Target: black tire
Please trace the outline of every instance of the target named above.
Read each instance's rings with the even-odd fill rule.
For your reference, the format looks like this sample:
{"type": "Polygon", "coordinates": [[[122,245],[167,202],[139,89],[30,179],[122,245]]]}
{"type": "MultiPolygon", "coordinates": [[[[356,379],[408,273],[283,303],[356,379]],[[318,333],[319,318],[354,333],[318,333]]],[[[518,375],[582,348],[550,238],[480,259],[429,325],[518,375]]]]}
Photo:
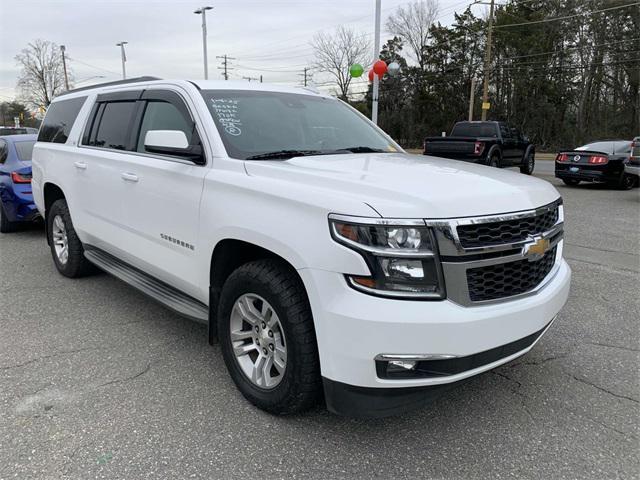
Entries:
{"type": "Polygon", "coordinates": [[[54,202],[47,212],[46,218],[48,239],[53,259],[56,267],[61,274],[70,278],[76,278],[92,274],[96,271],[96,267],[87,260],[84,256],[84,248],[75,231],[66,201],[63,198],[54,202]],[[67,262],[62,262],[58,257],[55,247],[53,235],[53,226],[56,217],[60,217],[66,230],[68,255],[67,262]]]}
{"type": "Polygon", "coordinates": [[[248,263],[240,267],[229,276],[222,289],[218,313],[218,332],[225,363],[232,379],[245,398],[259,408],[271,413],[281,415],[298,413],[307,410],[316,404],[321,397],[322,387],[316,338],[311,310],[303,284],[295,271],[284,262],[276,259],[266,259],[248,263]],[[271,389],[261,388],[250,381],[242,370],[234,353],[230,334],[231,328],[231,314],[236,301],[244,294],[252,294],[260,296],[272,306],[280,321],[286,342],[287,357],[285,370],[279,383],[271,389]]]}
{"type": "Polygon", "coordinates": [[[495,153],[493,153],[490,158],[488,165],[488,166],[496,168],[500,168],[500,158],[499,154],[495,153]]]}
{"type": "Polygon", "coordinates": [[[16,231],[18,226],[16,222],[9,221],[4,211],[4,207],[0,201],[0,233],[11,233],[16,231]]]}
{"type": "Polygon", "coordinates": [[[636,181],[636,178],[632,175],[628,175],[630,174],[623,173],[617,186],[619,190],[628,190],[632,189],[635,185],[636,181]]]}
{"type": "Polygon", "coordinates": [[[521,166],[520,167],[520,172],[523,174],[530,175],[533,173],[535,166],[535,161],[534,154],[533,152],[529,152],[523,160],[523,162],[521,166]]]}
{"type": "Polygon", "coordinates": [[[580,180],[572,179],[562,179],[563,182],[568,186],[577,186],[580,182],[580,180]]]}

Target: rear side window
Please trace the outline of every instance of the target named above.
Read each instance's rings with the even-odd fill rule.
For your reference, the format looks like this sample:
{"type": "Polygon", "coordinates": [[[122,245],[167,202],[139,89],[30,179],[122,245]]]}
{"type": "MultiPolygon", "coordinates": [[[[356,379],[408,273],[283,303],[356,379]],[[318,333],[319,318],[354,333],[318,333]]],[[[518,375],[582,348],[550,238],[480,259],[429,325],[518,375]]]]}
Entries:
{"type": "Polygon", "coordinates": [[[5,140],[0,139],[0,164],[4,164],[6,161],[8,154],[8,148],[7,144],[5,140]]]}
{"type": "Polygon", "coordinates": [[[49,107],[40,129],[37,141],[41,142],[62,143],[66,143],[70,132],[79,112],[87,97],[79,97],[71,99],[53,102],[49,107]]]}
{"type": "Polygon", "coordinates": [[[121,101],[117,102],[107,102],[102,105],[98,113],[97,124],[91,134],[88,144],[93,146],[121,150],[126,150],[130,133],[130,127],[134,112],[136,108],[136,102],[132,101],[121,101]]]}
{"type": "Polygon", "coordinates": [[[19,160],[24,161],[32,161],[32,154],[35,143],[35,141],[22,141],[20,142],[16,142],[14,143],[17,153],[19,160]]]}

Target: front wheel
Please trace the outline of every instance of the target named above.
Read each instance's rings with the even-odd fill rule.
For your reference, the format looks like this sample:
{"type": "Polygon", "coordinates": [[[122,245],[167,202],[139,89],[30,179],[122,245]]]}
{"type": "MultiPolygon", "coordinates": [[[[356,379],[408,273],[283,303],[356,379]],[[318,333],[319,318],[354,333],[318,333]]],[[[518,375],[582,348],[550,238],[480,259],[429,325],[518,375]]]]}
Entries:
{"type": "Polygon", "coordinates": [[[523,161],[522,165],[520,167],[520,172],[524,174],[530,175],[533,173],[535,166],[534,152],[529,152],[523,161]]]}
{"type": "Polygon", "coordinates": [[[316,339],[311,311],[305,291],[301,281],[294,270],[282,261],[271,259],[249,262],[240,267],[231,274],[223,286],[218,313],[218,331],[224,360],[231,377],[242,394],[257,407],[274,414],[292,414],[306,410],[318,402],[321,392],[321,381],[316,339]]]}

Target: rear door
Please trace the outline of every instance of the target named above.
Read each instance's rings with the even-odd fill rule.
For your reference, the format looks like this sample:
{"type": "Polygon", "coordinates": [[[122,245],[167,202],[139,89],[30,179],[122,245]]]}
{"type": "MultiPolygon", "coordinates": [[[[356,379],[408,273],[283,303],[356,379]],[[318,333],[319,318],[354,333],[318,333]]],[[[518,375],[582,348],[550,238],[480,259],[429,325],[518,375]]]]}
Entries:
{"type": "Polygon", "coordinates": [[[178,90],[154,89],[145,91],[139,101],[136,124],[133,129],[135,152],[129,155],[126,168],[122,169],[123,205],[127,227],[122,236],[126,239],[129,262],[196,298],[201,292],[196,275],[196,250],[205,247],[198,241],[200,204],[205,178],[210,166],[198,165],[185,158],[148,152],[145,148],[144,141],[146,133],[151,130],[182,130],[193,145],[198,144],[201,138],[195,124],[196,117],[191,113],[195,110],[186,96],[181,95],[178,90]]]}
{"type": "Polygon", "coordinates": [[[108,251],[118,256],[128,248],[128,242],[123,234],[128,228],[123,201],[125,187],[122,177],[122,172],[127,170],[133,144],[131,133],[138,105],[137,101],[143,90],[133,90],[98,95],[89,117],[83,134],[81,148],[77,149],[78,154],[73,163],[75,171],[75,184],[79,201],[76,208],[82,211],[82,228],[86,237],[85,242],[108,251]]]}
{"type": "Polygon", "coordinates": [[[519,161],[518,154],[518,146],[517,139],[510,128],[505,123],[500,123],[499,126],[503,144],[502,149],[503,156],[502,157],[502,166],[509,166],[519,161]]]}

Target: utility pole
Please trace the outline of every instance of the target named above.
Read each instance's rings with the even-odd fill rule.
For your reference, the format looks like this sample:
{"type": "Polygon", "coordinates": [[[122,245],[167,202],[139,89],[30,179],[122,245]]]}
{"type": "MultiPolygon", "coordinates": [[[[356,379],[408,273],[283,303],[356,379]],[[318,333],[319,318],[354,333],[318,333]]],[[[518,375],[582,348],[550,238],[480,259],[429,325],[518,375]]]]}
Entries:
{"type": "Polygon", "coordinates": [[[482,110],[482,119],[484,122],[487,118],[487,114],[490,106],[488,99],[489,77],[491,56],[493,23],[495,0],[491,0],[488,24],[488,30],[484,63],[484,80],[483,87],[482,110]]]}
{"type": "Polygon", "coordinates": [[[470,94],[469,109],[469,113],[468,120],[471,121],[473,120],[474,103],[475,99],[475,91],[476,81],[475,77],[471,77],[471,89],[470,94]]]}
{"type": "MultiPolygon", "coordinates": [[[[381,0],[376,0],[375,17],[375,29],[373,62],[375,63],[379,57],[380,47],[381,23],[381,0]]],[[[378,108],[379,86],[379,79],[378,75],[374,74],[373,77],[372,106],[372,122],[377,125],[378,119],[378,108]]]]}
{"type": "Polygon", "coordinates": [[[65,51],[66,47],[64,45],[60,45],[61,54],[63,67],[65,82],[65,86],[66,90],[69,90],[69,83],[67,69],[66,64],[65,51]]]}
{"type": "Polygon", "coordinates": [[[303,84],[306,88],[308,85],[308,81],[311,80],[311,75],[308,73],[310,69],[311,68],[305,67],[302,74],[299,74],[297,75],[303,77],[303,84]]]}
{"type": "Polygon", "coordinates": [[[223,59],[222,63],[221,61],[222,67],[218,67],[219,70],[223,70],[223,75],[225,80],[228,80],[228,70],[232,70],[233,69],[228,67],[228,62],[229,60],[233,60],[237,59],[233,57],[229,57],[227,56],[229,55],[225,54],[221,56],[216,56],[216,58],[223,59]]]}
{"type": "Polygon", "coordinates": [[[202,15],[202,26],[203,48],[204,74],[204,79],[208,81],[208,65],[207,42],[207,37],[206,14],[206,10],[211,10],[214,8],[210,6],[204,6],[194,11],[194,14],[202,15]]]}
{"type": "Polygon", "coordinates": [[[122,71],[122,78],[126,80],[126,73],[125,62],[127,61],[126,56],[125,49],[125,45],[129,42],[123,41],[121,42],[116,44],[116,46],[119,46],[121,50],[122,71]]]}
{"type": "Polygon", "coordinates": [[[248,81],[249,82],[250,82],[254,80],[258,80],[260,79],[256,77],[244,76],[241,78],[244,79],[248,81]]]}

